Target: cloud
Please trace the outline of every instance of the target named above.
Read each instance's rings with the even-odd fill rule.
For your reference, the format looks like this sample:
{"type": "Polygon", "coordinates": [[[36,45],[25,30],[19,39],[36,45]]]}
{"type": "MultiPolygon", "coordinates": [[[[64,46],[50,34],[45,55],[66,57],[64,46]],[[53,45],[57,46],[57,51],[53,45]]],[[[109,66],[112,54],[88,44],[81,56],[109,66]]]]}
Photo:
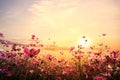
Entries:
{"type": "Polygon", "coordinates": [[[118,23],[119,19],[117,20],[115,19],[119,17],[117,16],[120,15],[119,8],[116,6],[109,0],[102,0],[98,1],[94,0],[39,0],[29,8],[29,11],[33,14],[33,18],[35,22],[33,23],[36,24],[45,26],[49,27],[48,26],[53,29],[58,29],[58,30],[66,27],[66,28],[69,32],[72,29],[76,31],[77,30],[81,27],[86,27],[82,29],[83,33],[86,29],[98,27],[103,27],[99,29],[103,30],[104,27],[105,31],[109,26],[117,26],[114,24],[120,24],[118,23]],[[106,25],[106,29],[105,27],[106,25]]]}
{"type": "Polygon", "coordinates": [[[63,26],[65,26],[65,23],[68,18],[69,17],[70,17],[75,10],[74,6],[75,7],[79,4],[75,1],[74,0],[74,4],[72,0],[69,0],[69,4],[68,2],[67,4],[68,1],[60,0],[62,1],[54,0],[40,0],[42,1],[38,1],[35,5],[34,3],[31,8],[28,10],[31,11],[33,13],[36,18],[35,17],[35,21],[41,21],[39,20],[46,21],[44,22],[50,26],[58,26],[58,25],[62,27],[63,26]]]}
{"type": "Polygon", "coordinates": [[[79,3],[78,4],[78,0],[75,1],[71,0],[58,0],[60,1],[56,0],[42,0],[38,1],[35,5],[34,3],[30,9],[33,13],[37,15],[37,13],[41,13],[42,14],[43,13],[50,12],[54,14],[58,13],[62,11],[67,11],[65,10],[70,9],[76,7],[79,3]],[[34,11],[35,11],[35,12],[34,13],[34,11]]]}

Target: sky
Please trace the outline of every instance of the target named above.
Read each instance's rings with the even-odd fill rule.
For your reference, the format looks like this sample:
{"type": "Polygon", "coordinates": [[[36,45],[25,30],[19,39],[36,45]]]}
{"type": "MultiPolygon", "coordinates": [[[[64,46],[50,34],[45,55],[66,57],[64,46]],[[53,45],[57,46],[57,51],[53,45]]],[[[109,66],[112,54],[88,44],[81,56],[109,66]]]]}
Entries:
{"type": "Polygon", "coordinates": [[[39,37],[39,39],[45,42],[49,42],[47,40],[49,39],[56,42],[56,44],[63,46],[67,45],[74,45],[79,44],[80,40],[82,36],[86,36],[88,40],[88,43],[97,42],[98,40],[103,41],[103,40],[99,39],[99,36],[104,33],[107,34],[106,38],[104,39],[106,43],[113,47],[120,48],[120,35],[119,37],[120,31],[120,0],[0,0],[0,32],[4,33],[7,39],[16,40],[28,40],[32,33],[39,37]]]}

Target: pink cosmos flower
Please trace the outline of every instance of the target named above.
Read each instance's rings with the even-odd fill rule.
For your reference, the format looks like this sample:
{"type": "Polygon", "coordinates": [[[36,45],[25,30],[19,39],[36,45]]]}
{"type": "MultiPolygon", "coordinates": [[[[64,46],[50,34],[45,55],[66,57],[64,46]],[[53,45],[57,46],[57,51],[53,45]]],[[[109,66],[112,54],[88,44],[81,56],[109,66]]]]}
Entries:
{"type": "Polygon", "coordinates": [[[3,58],[3,54],[0,50],[0,59],[2,59],[3,58]]]}
{"type": "Polygon", "coordinates": [[[56,80],[62,80],[62,78],[61,77],[57,77],[56,80]]]}
{"type": "Polygon", "coordinates": [[[84,47],[82,45],[78,45],[78,48],[81,49],[84,47]]]}
{"type": "Polygon", "coordinates": [[[44,45],[42,44],[38,45],[41,47],[44,47],[44,45]]]}
{"type": "Polygon", "coordinates": [[[46,55],[46,58],[50,60],[54,59],[52,58],[54,57],[50,54],[46,55]]]}
{"type": "Polygon", "coordinates": [[[62,71],[63,76],[64,75],[68,73],[66,71],[62,71]]]}
{"type": "Polygon", "coordinates": [[[92,79],[95,80],[107,80],[105,77],[101,76],[97,75],[99,76],[96,76],[92,79]]]}
{"type": "Polygon", "coordinates": [[[35,39],[35,35],[32,35],[32,39],[34,40],[35,39]]]}
{"type": "Polygon", "coordinates": [[[32,57],[36,55],[40,52],[40,49],[37,50],[33,48],[32,49],[28,49],[26,46],[24,49],[25,56],[28,57],[32,57]]]}
{"type": "Polygon", "coordinates": [[[41,71],[42,73],[47,74],[49,72],[47,70],[41,69],[41,71]]]}
{"type": "Polygon", "coordinates": [[[3,37],[3,33],[0,32],[0,37],[3,37]]]}
{"type": "Polygon", "coordinates": [[[84,38],[86,38],[86,36],[81,37],[84,38]]]}
{"type": "Polygon", "coordinates": [[[65,53],[62,51],[60,51],[60,54],[63,55],[65,53]]]}
{"type": "Polygon", "coordinates": [[[38,38],[37,36],[36,40],[40,39],[38,38]]]}
{"type": "Polygon", "coordinates": [[[34,71],[35,70],[32,70],[28,71],[32,74],[34,71]]]}
{"type": "Polygon", "coordinates": [[[86,38],[85,42],[89,41],[87,40],[86,38]]]}
{"type": "Polygon", "coordinates": [[[14,44],[12,46],[12,50],[15,51],[17,50],[16,47],[18,45],[14,44]]]}
{"type": "Polygon", "coordinates": [[[69,52],[74,52],[72,51],[76,48],[75,47],[71,47],[69,52]]]}
{"type": "Polygon", "coordinates": [[[102,34],[102,36],[106,36],[106,34],[102,34]]]}
{"type": "Polygon", "coordinates": [[[37,45],[35,44],[29,44],[29,46],[34,47],[37,45]]]}
{"type": "Polygon", "coordinates": [[[10,57],[15,57],[17,55],[15,54],[10,52],[6,52],[6,56],[9,58],[10,57]]]}
{"type": "Polygon", "coordinates": [[[7,73],[8,78],[9,77],[13,76],[12,75],[12,74],[9,70],[7,73]]]}
{"type": "Polygon", "coordinates": [[[110,53],[110,57],[114,59],[118,58],[119,57],[119,53],[118,55],[119,51],[113,51],[110,53]]]}
{"type": "Polygon", "coordinates": [[[4,41],[0,41],[1,43],[2,44],[7,47],[8,45],[9,47],[10,42],[6,40],[2,40],[4,41]]]}
{"type": "Polygon", "coordinates": [[[55,45],[56,43],[54,40],[53,44],[55,45]]]}

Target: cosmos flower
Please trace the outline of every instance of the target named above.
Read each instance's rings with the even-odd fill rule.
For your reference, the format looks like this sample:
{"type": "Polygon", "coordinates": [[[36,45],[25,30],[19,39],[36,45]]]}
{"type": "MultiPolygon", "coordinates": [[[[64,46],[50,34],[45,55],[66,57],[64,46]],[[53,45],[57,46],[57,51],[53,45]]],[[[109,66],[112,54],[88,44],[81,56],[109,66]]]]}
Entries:
{"type": "Polygon", "coordinates": [[[107,80],[105,77],[101,76],[96,76],[92,79],[95,80],[107,80]]]}
{"type": "Polygon", "coordinates": [[[30,70],[29,72],[31,73],[29,74],[33,74],[34,70],[30,70]]]}
{"type": "Polygon", "coordinates": [[[106,36],[106,34],[102,34],[102,36],[106,36]]]}
{"type": "Polygon", "coordinates": [[[52,60],[53,58],[54,57],[50,54],[47,54],[46,57],[47,59],[52,60]]]}
{"type": "Polygon", "coordinates": [[[62,51],[58,52],[62,55],[65,53],[62,51]]]}
{"type": "Polygon", "coordinates": [[[0,32],[0,37],[3,37],[3,33],[0,32]]]}
{"type": "Polygon", "coordinates": [[[57,77],[56,80],[62,80],[62,78],[61,77],[57,77]]]}
{"type": "Polygon", "coordinates": [[[36,55],[40,52],[40,49],[37,49],[37,50],[33,48],[30,49],[26,47],[24,48],[24,52],[27,58],[28,57],[32,57],[36,55]]]}
{"type": "Polygon", "coordinates": [[[0,50],[0,59],[2,59],[3,58],[3,54],[0,50]]]}
{"type": "Polygon", "coordinates": [[[6,56],[9,58],[10,57],[15,57],[17,55],[15,54],[10,52],[6,52],[6,56]]]}
{"type": "Polygon", "coordinates": [[[34,40],[35,39],[35,35],[32,35],[32,39],[34,40]]]}
{"type": "Polygon", "coordinates": [[[15,51],[17,50],[16,47],[18,45],[14,44],[12,46],[12,50],[15,51]]]}
{"type": "Polygon", "coordinates": [[[83,39],[87,37],[85,36],[82,37],[83,39]]]}
{"type": "Polygon", "coordinates": [[[71,53],[75,48],[76,47],[71,47],[70,50],[71,53]]]}

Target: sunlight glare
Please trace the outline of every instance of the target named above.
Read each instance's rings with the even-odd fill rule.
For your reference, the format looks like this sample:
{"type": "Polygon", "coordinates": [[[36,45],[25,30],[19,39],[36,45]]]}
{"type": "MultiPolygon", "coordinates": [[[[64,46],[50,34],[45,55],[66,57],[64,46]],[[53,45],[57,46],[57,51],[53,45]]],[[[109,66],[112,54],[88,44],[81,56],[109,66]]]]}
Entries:
{"type": "Polygon", "coordinates": [[[89,47],[91,42],[90,38],[80,38],[79,42],[78,40],[78,45],[82,45],[84,47],[89,47]]]}

